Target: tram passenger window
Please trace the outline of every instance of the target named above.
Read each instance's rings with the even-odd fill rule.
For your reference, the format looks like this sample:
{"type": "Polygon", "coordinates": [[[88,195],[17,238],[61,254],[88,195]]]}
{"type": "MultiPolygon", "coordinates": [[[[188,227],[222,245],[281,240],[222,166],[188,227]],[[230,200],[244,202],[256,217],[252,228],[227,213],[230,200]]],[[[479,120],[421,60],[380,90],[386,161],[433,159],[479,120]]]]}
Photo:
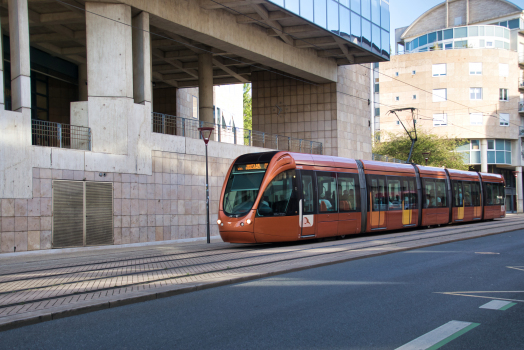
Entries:
{"type": "Polygon", "coordinates": [[[272,180],[264,192],[257,211],[259,216],[283,216],[298,215],[298,205],[296,189],[296,175],[295,170],[290,170],[279,174],[272,180]]]}
{"type": "Polygon", "coordinates": [[[493,205],[493,184],[491,183],[486,183],[485,187],[486,193],[486,205],[493,205]]]}
{"type": "Polygon", "coordinates": [[[319,212],[337,212],[338,210],[337,188],[336,185],[336,173],[317,173],[317,182],[319,197],[319,212]]]}
{"type": "Polygon", "coordinates": [[[433,208],[437,207],[436,193],[435,186],[435,181],[431,179],[423,179],[424,187],[424,208],[433,208]]]}
{"type": "Polygon", "coordinates": [[[392,178],[388,178],[387,183],[388,181],[388,210],[400,210],[402,209],[401,202],[401,189],[400,180],[392,178]]]}
{"type": "Polygon", "coordinates": [[[417,209],[418,207],[418,200],[417,202],[418,197],[417,192],[417,188],[415,184],[415,179],[410,179],[409,182],[409,192],[411,200],[410,201],[410,209],[417,209]]]}
{"type": "Polygon", "coordinates": [[[481,205],[480,194],[480,187],[479,183],[473,183],[471,184],[472,200],[472,205],[475,206],[479,206],[481,205]]]}
{"type": "Polygon", "coordinates": [[[413,209],[417,209],[417,199],[415,183],[414,179],[402,178],[402,192],[401,203],[403,210],[413,209]]]}
{"type": "Polygon", "coordinates": [[[447,205],[447,201],[446,182],[443,180],[437,180],[435,181],[436,185],[436,201],[437,207],[446,207],[447,205]]]}
{"type": "Polygon", "coordinates": [[[471,183],[469,182],[465,182],[463,183],[464,199],[464,206],[472,206],[471,189],[471,183]]]}
{"type": "Polygon", "coordinates": [[[385,179],[382,177],[372,177],[368,176],[367,181],[369,186],[369,191],[371,194],[371,202],[373,211],[383,211],[387,210],[386,197],[386,190],[385,179]]]}
{"type": "Polygon", "coordinates": [[[302,188],[303,194],[302,192],[303,204],[303,214],[312,214],[315,212],[314,207],[314,185],[313,174],[302,172],[302,188]]]}
{"type": "Polygon", "coordinates": [[[499,187],[498,204],[503,205],[505,205],[505,186],[502,184],[498,184],[497,186],[499,187]]]}
{"type": "Polygon", "coordinates": [[[339,207],[339,212],[360,211],[360,195],[358,179],[357,175],[339,174],[338,177],[338,185],[339,207]]]}
{"type": "Polygon", "coordinates": [[[454,203],[454,207],[461,207],[464,205],[463,204],[462,183],[459,181],[453,181],[453,189],[454,203]]]}

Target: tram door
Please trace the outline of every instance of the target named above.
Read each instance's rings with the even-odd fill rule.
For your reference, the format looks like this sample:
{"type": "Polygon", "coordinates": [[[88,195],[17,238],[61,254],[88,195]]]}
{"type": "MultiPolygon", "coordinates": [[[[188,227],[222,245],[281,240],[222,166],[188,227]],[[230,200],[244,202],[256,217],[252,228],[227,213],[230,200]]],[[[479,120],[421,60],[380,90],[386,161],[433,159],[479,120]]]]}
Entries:
{"type": "Polygon", "coordinates": [[[316,194],[314,174],[313,171],[301,171],[301,180],[299,192],[299,210],[302,210],[299,214],[299,234],[301,237],[308,236],[314,236],[316,232],[314,213],[316,209],[316,194]]]}
{"type": "Polygon", "coordinates": [[[369,181],[371,187],[369,192],[370,194],[370,213],[371,229],[378,229],[387,227],[386,222],[387,205],[386,200],[386,181],[384,176],[370,176],[370,183],[369,181]]]}

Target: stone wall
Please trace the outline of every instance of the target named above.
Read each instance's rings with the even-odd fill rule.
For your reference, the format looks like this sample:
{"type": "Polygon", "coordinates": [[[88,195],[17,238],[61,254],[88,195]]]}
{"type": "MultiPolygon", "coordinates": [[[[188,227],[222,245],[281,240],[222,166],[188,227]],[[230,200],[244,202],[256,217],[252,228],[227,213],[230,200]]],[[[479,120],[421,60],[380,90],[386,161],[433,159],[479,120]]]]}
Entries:
{"type": "Polygon", "coordinates": [[[253,130],[261,131],[295,138],[321,142],[323,146],[323,154],[361,159],[371,159],[371,149],[370,106],[366,103],[370,96],[370,72],[368,68],[358,65],[352,66],[342,66],[338,68],[338,83],[316,84],[303,81],[268,72],[257,72],[252,74],[253,98],[253,130]]]}
{"type": "MultiPolygon", "coordinates": [[[[52,180],[95,181],[112,182],[114,190],[114,245],[121,244],[173,240],[206,236],[205,165],[205,157],[201,155],[156,151],[152,153],[153,171],[152,175],[141,175],[126,173],[106,173],[106,177],[99,177],[98,172],[54,169],[33,168],[33,199],[9,199],[5,198],[0,200],[0,249],[2,253],[17,251],[52,249],[52,180]]],[[[233,160],[232,158],[209,157],[210,212],[211,235],[218,235],[218,228],[215,223],[217,219],[219,198],[225,176],[233,160]]]]}

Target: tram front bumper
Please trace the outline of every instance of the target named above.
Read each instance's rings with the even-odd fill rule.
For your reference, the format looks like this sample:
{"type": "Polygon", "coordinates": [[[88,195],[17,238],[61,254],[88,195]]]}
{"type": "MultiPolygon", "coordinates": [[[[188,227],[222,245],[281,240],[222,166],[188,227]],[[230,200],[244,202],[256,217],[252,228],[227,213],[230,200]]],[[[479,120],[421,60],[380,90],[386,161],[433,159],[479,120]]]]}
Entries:
{"type": "Polygon", "coordinates": [[[221,237],[224,242],[235,243],[257,243],[253,232],[239,231],[222,231],[221,229],[220,233],[221,237]]]}

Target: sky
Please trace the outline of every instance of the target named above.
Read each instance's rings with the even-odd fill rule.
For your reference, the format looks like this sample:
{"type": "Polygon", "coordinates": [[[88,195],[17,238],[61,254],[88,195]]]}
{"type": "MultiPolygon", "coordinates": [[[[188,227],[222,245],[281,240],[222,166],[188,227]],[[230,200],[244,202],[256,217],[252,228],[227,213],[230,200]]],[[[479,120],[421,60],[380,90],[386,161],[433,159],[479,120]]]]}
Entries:
{"type": "MultiPolygon", "coordinates": [[[[428,10],[437,5],[445,1],[446,0],[390,0],[390,8],[391,12],[390,16],[391,24],[391,46],[394,54],[395,40],[394,34],[396,28],[404,27],[409,25],[421,15],[428,10]]],[[[524,0],[509,0],[513,3],[523,9],[524,9],[524,0]]]]}

